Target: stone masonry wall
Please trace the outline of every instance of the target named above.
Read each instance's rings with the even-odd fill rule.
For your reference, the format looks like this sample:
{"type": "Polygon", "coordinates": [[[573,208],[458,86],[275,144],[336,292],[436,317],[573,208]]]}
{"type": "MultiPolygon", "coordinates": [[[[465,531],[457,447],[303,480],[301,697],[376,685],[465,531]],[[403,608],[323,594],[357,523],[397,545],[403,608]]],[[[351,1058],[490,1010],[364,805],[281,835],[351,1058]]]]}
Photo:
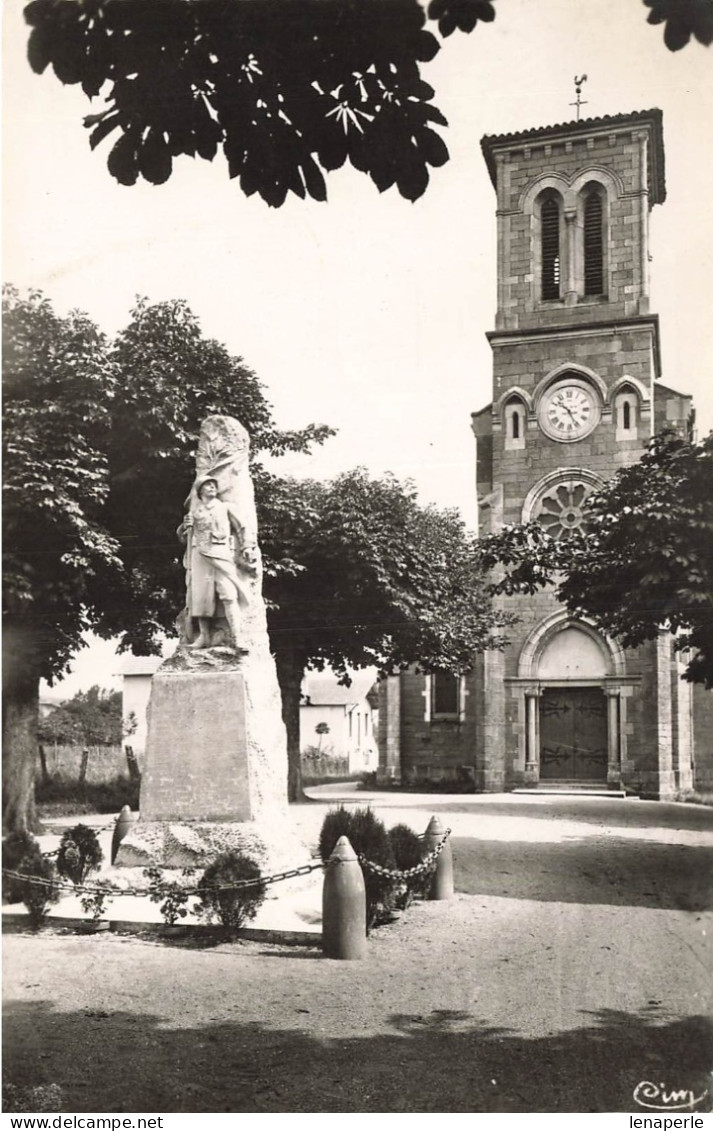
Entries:
{"type": "Polygon", "coordinates": [[[498,325],[506,328],[557,325],[581,320],[583,305],[592,321],[632,315],[641,312],[640,298],[646,293],[645,262],[640,246],[647,233],[642,228],[641,191],[647,188],[641,182],[641,152],[640,129],[603,134],[597,137],[568,138],[546,144],[523,146],[500,154],[498,206],[501,215],[500,248],[500,293],[498,325]],[[583,299],[574,307],[563,308],[560,302],[539,302],[535,269],[537,261],[535,242],[536,223],[533,215],[523,210],[523,196],[532,184],[545,175],[560,174],[569,184],[581,170],[591,169],[594,178],[598,168],[604,168],[613,174],[622,187],[621,194],[609,198],[607,240],[609,265],[606,303],[598,297],[583,299]]]}

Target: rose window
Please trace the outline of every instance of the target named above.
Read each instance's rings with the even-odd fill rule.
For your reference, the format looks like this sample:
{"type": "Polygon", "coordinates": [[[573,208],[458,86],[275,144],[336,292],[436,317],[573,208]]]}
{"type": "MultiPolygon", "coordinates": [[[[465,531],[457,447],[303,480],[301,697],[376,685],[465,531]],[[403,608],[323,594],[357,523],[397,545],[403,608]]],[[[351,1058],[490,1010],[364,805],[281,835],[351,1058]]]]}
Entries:
{"type": "Polygon", "coordinates": [[[592,490],[592,486],[581,481],[561,481],[546,490],[537,503],[534,516],[552,537],[559,538],[582,527],[584,521],[583,504],[592,490]]]}

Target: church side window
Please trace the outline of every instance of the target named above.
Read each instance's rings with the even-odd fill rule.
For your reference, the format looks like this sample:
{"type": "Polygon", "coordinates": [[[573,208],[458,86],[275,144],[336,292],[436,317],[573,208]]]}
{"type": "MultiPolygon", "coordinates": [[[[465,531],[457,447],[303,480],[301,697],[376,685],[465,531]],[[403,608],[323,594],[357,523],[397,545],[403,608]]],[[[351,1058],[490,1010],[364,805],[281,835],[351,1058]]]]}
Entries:
{"type": "Polygon", "coordinates": [[[631,388],[627,387],[620,391],[614,401],[614,418],[616,429],[616,440],[638,439],[638,399],[636,394],[631,388]]]}
{"type": "Polygon", "coordinates": [[[597,296],[604,294],[604,238],[602,198],[597,190],[591,190],[585,198],[584,211],[584,296],[597,296]]]}
{"type": "Polygon", "coordinates": [[[543,200],[541,207],[541,292],[543,300],[560,299],[561,262],[560,257],[560,209],[557,199],[553,197],[548,197],[543,200]]]}
{"type": "Polygon", "coordinates": [[[523,449],[525,445],[526,421],[526,409],[520,397],[512,397],[505,406],[504,418],[505,450],[523,449]]]}

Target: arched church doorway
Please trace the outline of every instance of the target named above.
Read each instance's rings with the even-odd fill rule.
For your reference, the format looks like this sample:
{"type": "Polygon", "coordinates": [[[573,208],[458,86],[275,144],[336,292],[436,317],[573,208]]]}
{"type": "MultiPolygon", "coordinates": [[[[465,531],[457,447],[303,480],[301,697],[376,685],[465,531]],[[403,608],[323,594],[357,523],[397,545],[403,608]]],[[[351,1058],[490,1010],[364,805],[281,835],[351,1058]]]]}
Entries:
{"type": "Polygon", "coordinates": [[[612,673],[611,658],[606,647],[596,633],[585,627],[568,622],[545,634],[536,658],[537,677],[539,688],[539,780],[544,782],[605,783],[608,776],[610,748],[609,719],[605,682],[612,673]]]}

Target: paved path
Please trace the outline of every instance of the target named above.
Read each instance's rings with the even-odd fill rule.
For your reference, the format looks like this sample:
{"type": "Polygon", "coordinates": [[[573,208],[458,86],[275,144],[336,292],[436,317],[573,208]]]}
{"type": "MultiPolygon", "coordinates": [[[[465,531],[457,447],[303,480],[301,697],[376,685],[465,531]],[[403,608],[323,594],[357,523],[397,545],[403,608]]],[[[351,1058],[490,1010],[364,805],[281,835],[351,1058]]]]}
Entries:
{"type": "MultiPolygon", "coordinates": [[[[364,963],[325,961],[316,948],[290,949],[255,943],[165,945],[156,939],[79,937],[73,934],[5,935],[5,1075],[20,1084],[57,1083],[65,1090],[65,1111],[404,1112],[644,1112],[632,1098],[637,1085],[646,1080],[701,1095],[710,1085],[710,960],[713,809],[609,799],[373,794],[372,804],[389,825],[405,820],[420,832],[434,811],[453,831],[457,897],[449,903],[417,904],[399,922],[373,933],[364,963]]],[[[370,797],[339,786],[292,810],[295,825],[308,843],[316,837],[327,801],[364,804],[370,797]]]]}

